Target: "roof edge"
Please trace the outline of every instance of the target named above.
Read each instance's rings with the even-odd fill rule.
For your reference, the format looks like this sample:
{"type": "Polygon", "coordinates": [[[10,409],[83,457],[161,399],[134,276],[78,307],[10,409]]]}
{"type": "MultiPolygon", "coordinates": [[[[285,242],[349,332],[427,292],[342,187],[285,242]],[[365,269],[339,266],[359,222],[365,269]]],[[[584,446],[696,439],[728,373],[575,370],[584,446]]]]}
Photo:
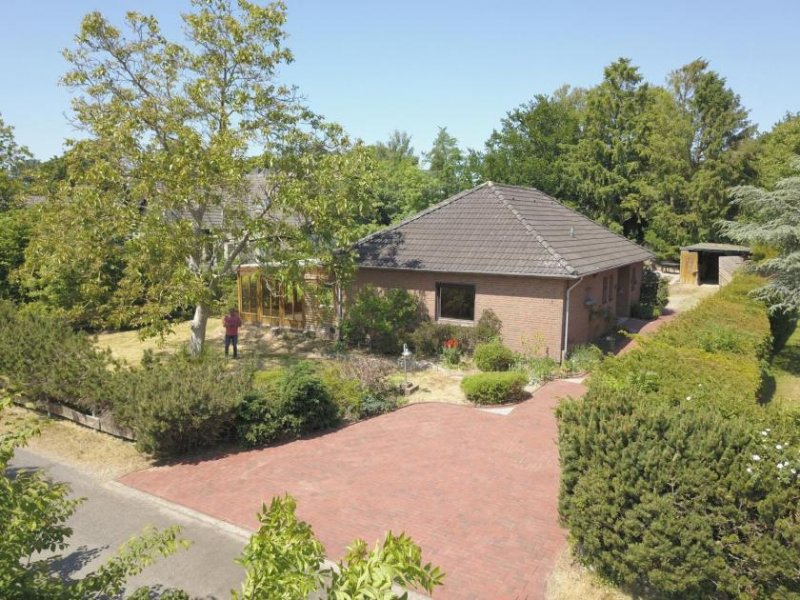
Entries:
{"type": "Polygon", "coordinates": [[[572,280],[580,279],[581,275],[573,274],[551,274],[547,275],[505,272],[500,271],[496,272],[479,271],[471,270],[457,270],[459,271],[445,270],[406,268],[393,266],[387,267],[368,265],[363,266],[359,265],[356,270],[366,269],[370,269],[386,271],[399,271],[417,273],[438,273],[450,275],[457,275],[461,274],[470,275],[477,275],[490,277],[495,276],[517,277],[543,279],[572,280]]]}

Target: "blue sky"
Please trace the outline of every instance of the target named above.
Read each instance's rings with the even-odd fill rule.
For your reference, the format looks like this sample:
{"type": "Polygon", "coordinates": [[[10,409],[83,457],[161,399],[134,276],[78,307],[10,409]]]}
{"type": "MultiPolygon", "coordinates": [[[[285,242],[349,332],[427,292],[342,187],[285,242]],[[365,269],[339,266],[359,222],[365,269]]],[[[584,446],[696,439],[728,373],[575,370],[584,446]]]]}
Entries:
{"type": "MultiPolygon", "coordinates": [[[[394,128],[410,132],[416,150],[427,150],[439,126],[446,126],[464,147],[480,148],[507,111],[541,93],[548,93],[564,83],[588,87],[601,80],[603,67],[620,56],[630,57],[650,82],[661,84],[669,71],[698,57],[706,58],[737,93],[763,131],[789,111],[800,111],[800,34],[800,4],[797,0],[725,1],[518,1],[288,0],[289,18],[287,28],[296,62],[283,70],[282,80],[298,85],[312,109],[341,124],[353,135],[370,143],[387,138],[394,128]]],[[[98,9],[118,23],[124,11],[133,10],[157,15],[167,33],[180,33],[179,12],[187,10],[189,0],[1,0],[0,77],[0,114],[15,127],[18,141],[28,146],[39,159],[60,153],[64,139],[76,135],[68,121],[70,95],[57,81],[67,68],[59,50],[70,45],[84,13],[98,9]]]]}

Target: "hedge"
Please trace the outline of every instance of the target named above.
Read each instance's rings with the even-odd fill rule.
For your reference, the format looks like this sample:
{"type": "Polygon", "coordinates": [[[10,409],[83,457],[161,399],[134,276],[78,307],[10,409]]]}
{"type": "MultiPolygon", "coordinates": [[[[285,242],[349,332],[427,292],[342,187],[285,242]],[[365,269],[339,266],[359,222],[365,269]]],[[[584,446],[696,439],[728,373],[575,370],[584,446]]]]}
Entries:
{"type": "Polygon", "coordinates": [[[468,400],[477,404],[498,404],[520,400],[524,394],[524,387],[527,382],[527,377],[523,373],[515,372],[490,372],[471,375],[464,378],[461,383],[461,388],[468,400]]]}
{"type": "Polygon", "coordinates": [[[662,598],[800,598],[800,512],[800,484],[796,474],[800,470],[799,437],[796,417],[757,402],[772,341],[766,308],[748,296],[748,292],[764,283],[758,278],[739,274],[729,286],[664,327],[629,354],[605,360],[591,378],[584,398],[565,401],[558,408],[561,473],[560,511],[579,559],[616,584],[631,588],[635,593],[662,598]]]}

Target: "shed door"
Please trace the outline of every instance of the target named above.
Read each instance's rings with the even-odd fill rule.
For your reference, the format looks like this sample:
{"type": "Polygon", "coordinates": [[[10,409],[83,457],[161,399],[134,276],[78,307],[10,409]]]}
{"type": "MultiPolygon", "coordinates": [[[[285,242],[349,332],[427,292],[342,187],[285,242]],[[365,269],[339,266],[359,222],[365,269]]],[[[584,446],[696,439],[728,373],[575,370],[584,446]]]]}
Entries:
{"type": "Polygon", "coordinates": [[[681,251],[680,270],[680,279],[681,283],[687,283],[697,285],[699,284],[698,275],[699,275],[698,260],[698,253],[684,250],[681,251]]]}

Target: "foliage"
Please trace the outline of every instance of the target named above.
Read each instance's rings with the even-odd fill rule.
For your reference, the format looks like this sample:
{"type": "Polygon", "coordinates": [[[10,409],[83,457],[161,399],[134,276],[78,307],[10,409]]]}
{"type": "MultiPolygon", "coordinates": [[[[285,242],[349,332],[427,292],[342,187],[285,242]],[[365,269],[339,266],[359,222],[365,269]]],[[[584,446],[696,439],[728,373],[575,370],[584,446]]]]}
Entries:
{"type": "Polygon", "coordinates": [[[526,375],[517,371],[508,372],[489,372],[466,376],[461,383],[461,388],[468,400],[477,404],[499,404],[516,401],[524,396],[524,387],[527,382],[526,375]]]}
{"type": "Polygon", "coordinates": [[[474,352],[474,359],[477,367],[482,371],[507,371],[514,364],[515,358],[514,352],[499,341],[481,343],[476,346],[474,352]]]}
{"type": "Polygon", "coordinates": [[[542,383],[552,379],[559,369],[558,363],[552,358],[548,356],[535,356],[524,359],[517,367],[517,370],[527,373],[530,381],[532,384],[542,383]]]}
{"type": "Polygon", "coordinates": [[[30,216],[32,211],[23,209],[0,211],[0,299],[9,299],[15,301],[23,300],[23,292],[15,275],[15,271],[23,264],[25,250],[30,240],[32,229],[30,216]]]}
{"type": "Polygon", "coordinates": [[[429,152],[424,155],[428,164],[429,172],[433,177],[437,188],[433,197],[434,201],[445,199],[465,189],[472,187],[473,183],[467,172],[467,159],[458,146],[458,140],[448,133],[446,127],[440,127],[429,152]]]}
{"type": "Polygon", "coordinates": [[[18,308],[9,301],[0,301],[0,373],[6,376],[17,391],[22,392],[27,399],[34,401],[54,401],[84,410],[99,411],[109,406],[110,366],[110,353],[98,351],[88,336],[81,332],[74,332],[64,320],[57,315],[39,309],[34,305],[18,308]]]}
{"type": "Polygon", "coordinates": [[[27,148],[18,144],[15,139],[12,126],[6,124],[0,114],[0,213],[14,207],[18,204],[18,197],[22,189],[21,172],[25,162],[31,155],[27,148]]]}
{"type": "Polygon", "coordinates": [[[603,351],[595,345],[589,344],[579,345],[571,349],[567,358],[565,366],[567,373],[575,374],[591,372],[603,359],[603,351]]]}
{"type": "Polygon", "coordinates": [[[328,125],[301,105],[295,90],[277,82],[279,68],[293,60],[285,42],[286,7],[281,1],[263,5],[243,0],[193,0],[193,11],[183,15],[184,42],[168,40],[156,19],[132,11],[126,14],[124,31],[112,25],[97,11],[85,16],[73,48],[63,52],[71,67],[63,82],[77,92],[73,105],[75,120],[88,138],[79,144],[91,168],[77,171],[75,183],[65,197],[77,196],[85,188],[103,207],[120,202],[133,209],[119,225],[135,231],[125,242],[125,268],[115,295],[126,321],[145,328],[144,333],[160,333],[169,325],[164,316],[194,306],[190,350],[195,356],[202,350],[210,307],[220,297],[220,281],[229,275],[245,250],[251,250],[268,265],[280,265],[281,274],[301,284],[299,260],[318,259],[337,276],[347,272],[353,255],[334,251],[352,242],[359,233],[351,221],[366,210],[371,200],[367,192],[371,162],[364,148],[350,143],[339,127],[328,125]],[[246,156],[252,150],[262,153],[254,158],[246,156]],[[268,169],[254,176],[254,168],[268,169]]]}
{"type": "Polygon", "coordinates": [[[283,432],[283,425],[280,402],[280,388],[284,374],[284,369],[277,368],[266,371],[259,371],[254,374],[254,387],[244,395],[236,410],[236,437],[239,442],[252,447],[267,444],[278,439],[283,432]]]}
{"type": "Polygon", "coordinates": [[[244,566],[247,572],[241,595],[236,593],[232,597],[251,600],[303,600],[316,590],[323,597],[331,599],[358,598],[373,598],[383,600],[402,600],[407,594],[399,595],[392,590],[392,586],[418,587],[430,593],[442,583],[444,575],[438,568],[430,564],[422,564],[420,548],[404,534],[398,536],[388,533],[385,540],[370,552],[363,541],[356,540],[336,569],[323,568],[324,549],[307,523],[298,520],[295,514],[296,502],[288,495],[282,498],[274,498],[268,510],[265,505],[259,515],[260,528],[251,538],[238,562],[244,566]]]}
{"type": "Polygon", "coordinates": [[[330,427],[336,424],[338,419],[337,408],[332,400],[331,396],[322,379],[314,370],[314,366],[308,362],[300,362],[288,368],[279,385],[280,410],[282,415],[284,428],[289,432],[296,435],[316,431],[330,427]]]}
{"type": "Polygon", "coordinates": [[[580,117],[585,94],[583,90],[564,86],[551,95],[537,94],[533,100],[509,112],[502,120],[500,130],[495,130],[487,140],[479,169],[483,179],[508,184],[533,187],[559,198],[566,196],[563,160],[565,153],[578,142],[580,135],[580,117]]]}
{"type": "Polygon", "coordinates": [[[792,164],[800,153],[800,113],[787,113],[784,118],[773,126],[772,130],[764,134],[759,140],[759,145],[756,157],[755,169],[758,175],[757,185],[769,190],[773,189],[776,183],[795,174],[796,170],[792,164]]]}
{"type": "Polygon", "coordinates": [[[350,346],[363,347],[384,354],[395,354],[401,351],[403,341],[422,320],[423,316],[419,301],[415,295],[399,288],[381,292],[372,286],[368,285],[360,288],[347,308],[345,317],[340,328],[342,337],[350,346]]]}
{"type": "Polygon", "coordinates": [[[765,349],[770,348],[770,329],[765,308],[747,295],[762,282],[757,278],[738,275],[730,285],[646,339],[633,352],[603,361],[590,380],[585,398],[567,401],[558,407],[559,443],[562,471],[560,510],[580,559],[612,581],[632,588],[636,592],[664,598],[741,597],[745,589],[747,597],[792,597],[799,593],[795,567],[800,559],[796,463],[800,461],[795,448],[800,441],[796,421],[786,414],[757,405],[765,349]]]}
{"type": "MultiPolygon", "coordinates": [[[[152,563],[157,555],[166,557],[188,544],[178,538],[179,528],[173,527],[162,530],[149,529],[126,543],[117,553],[98,569],[75,581],[53,576],[49,571],[49,560],[37,559],[38,552],[57,552],[66,548],[72,531],[66,524],[82,500],[69,498],[69,489],[66,484],[50,483],[42,471],[18,470],[10,469],[10,463],[15,449],[25,444],[26,440],[39,432],[32,426],[26,425],[19,429],[0,435],[0,597],[10,600],[37,598],[56,598],[65,600],[113,597],[120,595],[128,578],[135,576],[152,563]]],[[[0,399],[0,411],[6,408],[8,400],[0,399]]]]}
{"type": "Polygon", "coordinates": [[[133,428],[139,449],[159,457],[177,456],[230,439],[234,425],[237,407],[249,388],[251,374],[246,365],[231,370],[224,358],[213,353],[194,358],[182,354],[178,354],[140,368],[120,371],[116,378],[113,414],[118,423],[133,428]]]}
{"type": "Polygon", "coordinates": [[[425,321],[418,325],[408,338],[411,346],[419,355],[427,357],[436,357],[441,353],[447,340],[456,340],[458,347],[465,353],[473,353],[476,344],[501,340],[502,322],[491,309],[484,309],[475,327],[425,321]]]}
{"type": "Polygon", "coordinates": [[[475,339],[476,343],[480,343],[494,341],[502,341],[502,322],[492,309],[484,309],[481,314],[475,327],[475,339]]]}
{"type": "Polygon", "coordinates": [[[457,339],[453,338],[443,341],[442,352],[442,358],[445,365],[449,367],[457,367],[460,363],[462,355],[462,350],[457,339]]]}
{"type": "MultiPolygon", "coordinates": [[[[800,309],[800,174],[777,182],[773,191],[752,187],[741,187],[734,190],[735,201],[742,213],[740,221],[727,221],[722,224],[722,230],[730,238],[740,243],[764,245],[776,249],[779,255],[761,262],[757,267],[760,272],[770,276],[769,281],[755,293],[767,302],[773,311],[793,312],[800,309]]],[[[795,165],[800,171],[800,158],[795,165]]]]}
{"type": "Polygon", "coordinates": [[[379,357],[351,353],[337,363],[322,371],[324,381],[339,409],[340,417],[352,420],[369,417],[391,411],[397,407],[398,390],[387,383],[386,376],[397,371],[397,364],[379,357]]]}
{"type": "Polygon", "coordinates": [[[659,273],[649,267],[645,267],[642,272],[642,276],[639,301],[632,308],[632,316],[637,318],[648,319],[656,318],[661,315],[669,300],[669,284],[667,279],[661,277],[659,273]]]}

